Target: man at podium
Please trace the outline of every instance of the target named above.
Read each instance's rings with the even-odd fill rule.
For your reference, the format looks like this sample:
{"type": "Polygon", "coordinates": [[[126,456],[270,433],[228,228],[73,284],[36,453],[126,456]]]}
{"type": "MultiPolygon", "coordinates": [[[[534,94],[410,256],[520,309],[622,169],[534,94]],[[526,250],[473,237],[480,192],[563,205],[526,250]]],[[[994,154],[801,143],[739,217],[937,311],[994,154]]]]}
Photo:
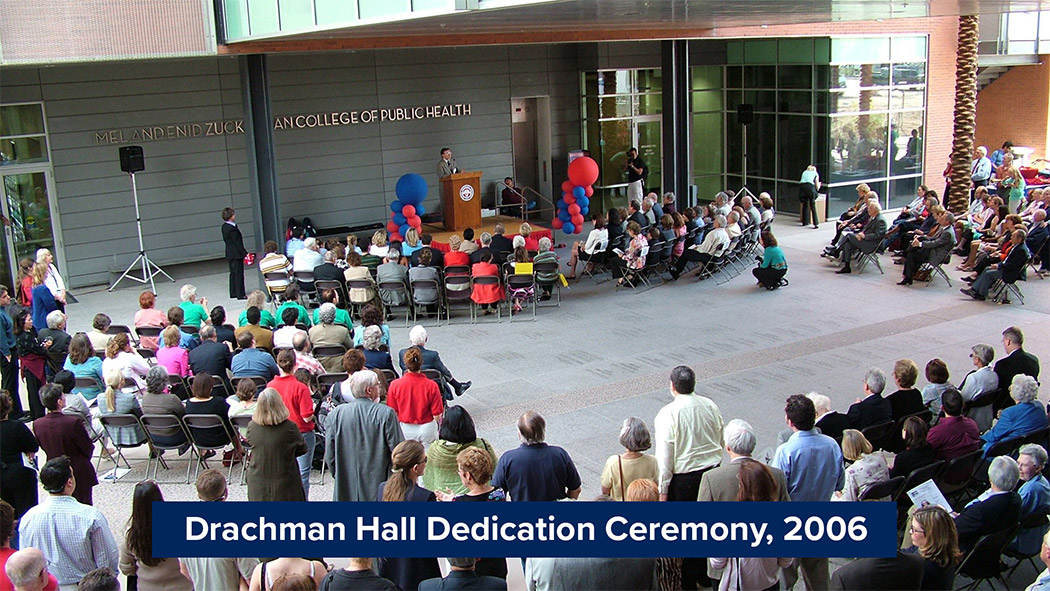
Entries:
{"type": "Polygon", "coordinates": [[[456,166],[456,162],[452,155],[451,149],[447,147],[442,148],[440,153],[441,157],[437,165],[437,173],[439,180],[449,175],[458,173],[461,170],[456,166]]]}

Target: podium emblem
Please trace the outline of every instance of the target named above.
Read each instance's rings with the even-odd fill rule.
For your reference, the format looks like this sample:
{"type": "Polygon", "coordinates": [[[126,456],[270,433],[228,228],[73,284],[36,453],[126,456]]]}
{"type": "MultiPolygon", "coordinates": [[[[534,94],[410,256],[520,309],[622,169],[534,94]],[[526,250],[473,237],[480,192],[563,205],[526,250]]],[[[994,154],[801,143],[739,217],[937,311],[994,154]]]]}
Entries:
{"type": "Polygon", "coordinates": [[[459,195],[462,201],[467,202],[471,201],[473,199],[475,192],[473,186],[468,184],[466,184],[461,187],[459,191],[459,195]]]}

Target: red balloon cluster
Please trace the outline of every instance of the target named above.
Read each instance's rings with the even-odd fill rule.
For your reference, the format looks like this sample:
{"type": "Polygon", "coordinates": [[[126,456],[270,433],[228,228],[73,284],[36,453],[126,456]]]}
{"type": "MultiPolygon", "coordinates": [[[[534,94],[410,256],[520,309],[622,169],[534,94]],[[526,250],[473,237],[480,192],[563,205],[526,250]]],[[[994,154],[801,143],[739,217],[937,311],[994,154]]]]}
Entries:
{"type": "Polygon", "coordinates": [[[599,169],[597,164],[591,157],[581,157],[572,161],[568,168],[568,179],[562,183],[562,196],[556,204],[557,215],[552,221],[552,228],[561,229],[568,234],[581,234],[584,221],[584,217],[589,211],[590,198],[593,194],[592,184],[596,181],[599,175],[599,169]]]}

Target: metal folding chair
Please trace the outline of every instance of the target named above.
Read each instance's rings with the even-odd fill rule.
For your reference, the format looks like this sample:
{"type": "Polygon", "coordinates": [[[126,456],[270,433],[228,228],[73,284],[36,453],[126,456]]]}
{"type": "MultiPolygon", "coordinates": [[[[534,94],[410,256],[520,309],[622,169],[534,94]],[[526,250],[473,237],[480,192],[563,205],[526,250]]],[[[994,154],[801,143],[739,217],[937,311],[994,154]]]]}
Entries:
{"type": "Polygon", "coordinates": [[[150,480],[150,468],[153,467],[153,480],[157,481],[157,474],[161,465],[167,470],[167,463],[161,455],[161,451],[176,450],[189,443],[189,448],[186,453],[191,454],[186,458],[187,464],[186,476],[184,481],[170,481],[166,483],[182,483],[189,484],[192,465],[200,460],[196,450],[192,445],[189,433],[181,419],[175,415],[167,414],[143,414],[140,420],[150,444],[151,449],[156,452],[150,454],[146,469],[146,478],[150,480]],[[171,436],[181,434],[186,442],[172,445],[158,444],[155,437],[160,435],[171,436]],[[175,429],[175,432],[170,434],[158,433],[158,431],[175,429]]]}
{"type": "Polygon", "coordinates": [[[437,308],[437,324],[440,325],[441,319],[441,312],[440,308],[442,303],[440,284],[437,279],[418,279],[410,282],[413,304],[412,309],[413,319],[413,324],[417,323],[419,308],[432,305],[437,308]],[[427,298],[421,300],[420,291],[429,291],[433,290],[434,295],[433,299],[427,298]]]}
{"type": "Polygon", "coordinates": [[[405,327],[409,327],[409,321],[413,311],[412,297],[406,285],[400,281],[387,281],[378,283],[378,291],[383,302],[388,311],[400,308],[404,308],[405,312],[405,327]],[[383,294],[398,294],[404,303],[399,305],[392,304],[383,294]]]}
{"type": "Polygon", "coordinates": [[[515,296],[525,307],[531,304],[532,310],[532,320],[536,320],[536,305],[535,282],[532,274],[512,274],[507,276],[506,290],[507,288],[507,299],[510,321],[513,322],[515,314],[515,296]]]}
{"type": "MultiPolygon", "coordinates": [[[[120,467],[120,462],[123,461],[125,467],[130,470],[131,466],[121,450],[139,447],[144,444],[149,444],[149,440],[141,423],[135,414],[100,414],[99,419],[104,432],[116,451],[115,454],[110,454],[110,459],[114,464],[113,471],[120,467]],[[134,444],[122,444],[117,441],[115,429],[137,427],[141,435],[141,441],[134,444]]],[[[103,455],[100,454],[96,463],[96,472],[101,474],[100,467],[103,455]]],[[[115,483],[116,479],[110,481],[115,483]]]]}
{"type": "MultiPolygon", "coordinates": [[[[187,414],[182,418],[189,434],[191,443],[197,454],[199,460],[196,464],[195,477],[201,467],[208,468],[207,459],[203,458],[206,451],[215,451],[220,463],[222,459],[222,451],[231,443],[236,451],[240,449],[239,438],[232,433],[226,422],[219,415],[211,414],[187,414]],[[220,445],[210,445],[200,442],[201,432],[214,433],[223,433],[228,441],[220,445]]],[[[233,461],[231,462],[228,470],[227,481],[232,477],[233,461]]]]}
{"type": "Polygon", "coordinates": [[[558,262],[554,261],[546,262],[534,263],[534,281],[537,286],[542,289],[546,286],[551,288],[551,292],[557,292],[557,297],[555,307],[560,307],[561,295],[561,283],[560,266],[558,262]],[[554,279],[546,280],[540,279],[541,275],[552,277],[554,279]]]}
{"type": "Polygon", "coordinates": [[[469,275],[456,275],[446,276],[444,280],[444,299],[443,306],[445,310],[448,323],[451,326],[451,319],[452,309],[454,305],[465,305],[468,311],[470,322],[474,324],[474,306],[471,297],[471,277],[469,275]]]}
{"type": "MultiPolygon", "coordinates": [[[[484,275],[473,277],[474,286],[480,286],[493,285],[501,288],[501,278],[497,275],[484,275]]],[[[500,300],[490,305],[496,310],[496,322],[501,322],[502,303],[500,300]]],[[[478,322],[479,315],[478,312],[479,304],[473,303],[472,299],[472,304],[474,308],[473,314],[475,322],[478,322]]]]}
{"type": "Polygon", "coordinates": [[[855,258],[857,262],[856,269],[857,274],[862,273],[868,264],[873,264],[879,270],[880,274],[885,274],[881,264],[879,256],[877,252],[865,253],[858,250],[855,258]]]}

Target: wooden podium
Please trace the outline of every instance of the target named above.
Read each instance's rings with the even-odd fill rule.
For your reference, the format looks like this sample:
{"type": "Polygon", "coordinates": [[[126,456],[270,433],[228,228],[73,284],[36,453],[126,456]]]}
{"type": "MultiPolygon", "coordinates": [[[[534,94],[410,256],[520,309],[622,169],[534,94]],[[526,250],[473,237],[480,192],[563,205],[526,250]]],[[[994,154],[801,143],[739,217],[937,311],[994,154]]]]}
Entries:
{"type": "Polygon", "coordinates": [[[481,222],[481,203],[480,180],[482,175],[481,171],[456,173],[441,178],[440,182],[442,202],[443,222],[445,230],[457,231],[470,227],[477,228],[481,222]]]}

